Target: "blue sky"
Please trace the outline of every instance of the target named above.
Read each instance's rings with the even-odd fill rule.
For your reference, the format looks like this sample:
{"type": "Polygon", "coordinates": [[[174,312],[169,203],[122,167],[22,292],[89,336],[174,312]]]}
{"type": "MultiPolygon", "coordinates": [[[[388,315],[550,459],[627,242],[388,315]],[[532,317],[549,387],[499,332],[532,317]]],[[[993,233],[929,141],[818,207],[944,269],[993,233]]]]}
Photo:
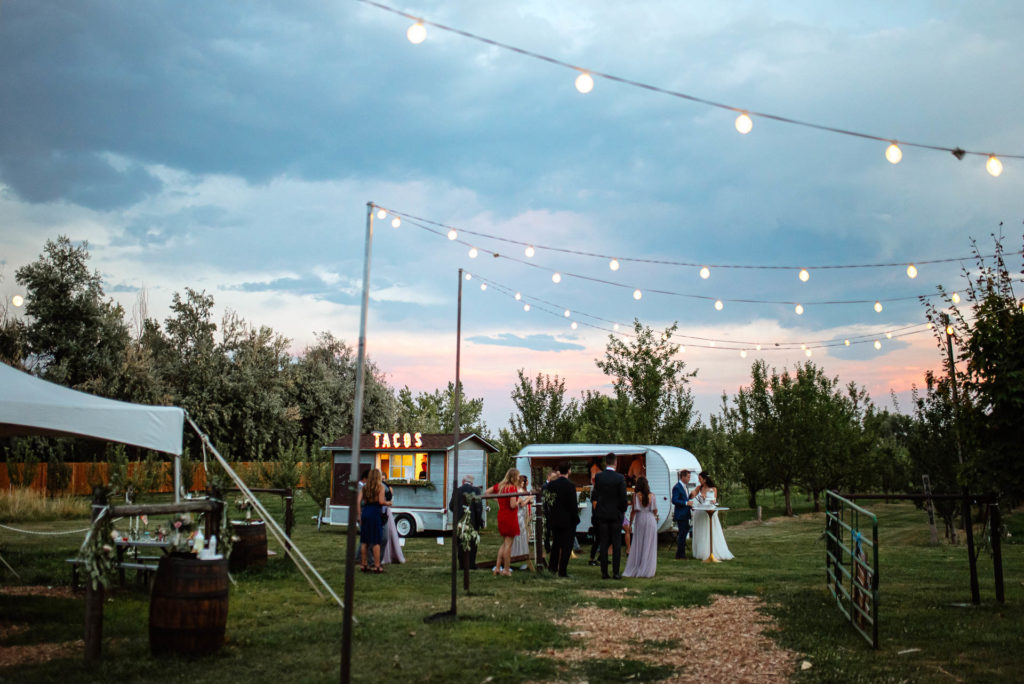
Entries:
{"type": "MultiPolygon", "coordinates": [[[[108,292],[132,311],[144,291],[148,316],[165,318],[173,291],[200,287],[253,323],[272,325],[300,350],[322,329],[355,341],[367,201],[454,226],[527,242],[629,257],[708,263],[800,265],[900,262],[968,255],[970,236],[985,240],[1003,222],[1012,248],[1019,246],[1023,160],[1006,159],[999,179],[985,173],[984,158],[906,148],[900,165],[886,163],[883,144],[757,119],[749,136],[736,133],[731,113],[599,79],[591,94],[573,89],[574,72],[430,28],[421,46],[406,41],[407,20],[356,1],[228,3],[6,0],[0,11],[0,294],[17,294],[14,272],[60,233],[88,242],[108,292]]],[[[592,69],[746,108],[897,139],[1008,154],[1024,154],[1024,72],[1017,43],[1024,27],[1024,7],[1012,2],[947,3],[727,2],[422,2],[395,8],[592,69]]],[[[627,323],[635,316],[658,328],[679,320],[682,334],[766,342],[761,353],[687,346],[684,359],[699,372],[694,388],[704,414],[748,379],[750,362],[759,354],[780,369],[805,358],[800,351],[767,351],[772,343],[877,335],[886,344],[814,351],[828,371],[867,386],[878,403],[906,392],[941,360],[929,335],[887,340],[885,331],[924,321],[917,301],[887,304],[880,315],[868,305],[808,306],[801,317],[788,305],[730,303],[716,312],[707,301],[652,294],[632,300],[632,287],[724,298],[799,301],[890,298],[963,287],[959,264],[924,266],[913,281],[900,268],[816,271],[802,284],[794,271],[716,270],[704,281],[694,269],[627,262],[614,274],[605,260],[538,251],[533,264],[626,284],[620,289],[566,277],[556,286],[548,273],[506,259],[468,258],[466,247],[418,229],[379,222],[374,248],[369,350],[394,385],[429,391],[453,377],[457,268],[571,309],[570,319],[544,314],[469,281],[464,294],[463,378],[471,395],[486,398],[488,424],[495,429],[506,423],[516,368],[563,375],[573,391],[607,386],[593,361],[603,353],[607,332],[568,325],[582,312],[627,323]]],[[[474,238],[480,249],[523,258],[519,248],[474,238]]]]}

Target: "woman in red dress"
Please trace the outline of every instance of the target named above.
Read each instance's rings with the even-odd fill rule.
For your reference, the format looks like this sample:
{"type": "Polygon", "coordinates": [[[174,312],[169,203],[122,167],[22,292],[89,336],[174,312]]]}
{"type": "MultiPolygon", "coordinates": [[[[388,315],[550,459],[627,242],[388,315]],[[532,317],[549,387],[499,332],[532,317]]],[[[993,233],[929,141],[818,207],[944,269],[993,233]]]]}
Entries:
{"type": "MultiPolygon", "coordinates": [[[[495,575],[500,574],[511,577],[511,549],[514,538],[519,534],[518,512],[519,504],[518,496],[496,499],[498,505],[497,524],[499,533],[503,539],[498,554],[497,564],[492,571],[495,575]]],[[[511,468],[507,472],[503,480],[492,487],[490,491],[501,494],[514,493],[518,491],[518,483],[519,473],[517,469],[511,468]]]]}

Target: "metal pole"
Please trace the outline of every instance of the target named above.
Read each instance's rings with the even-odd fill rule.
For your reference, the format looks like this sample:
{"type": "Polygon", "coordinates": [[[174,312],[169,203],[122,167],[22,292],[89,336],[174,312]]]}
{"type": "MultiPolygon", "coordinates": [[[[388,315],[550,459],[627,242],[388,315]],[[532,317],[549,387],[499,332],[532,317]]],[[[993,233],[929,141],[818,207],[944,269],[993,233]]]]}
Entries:
{"type": "MultiPolygon", "coordinates": [[[[974,551],[973,526],[968,486],[964,485],[963,490],[962,509],[969,559],[970,582],[971,588],[971,602],[976,605],[980,603],[980,593],[976,559],[974,551]]],[[[948,316],[944,315],[943,321],[947,329],[946,336],[954,416],[954,430],[958,462],[962,468],[963,462],[959,425],[959,406],[955,364],[952,343],[952,336],[948,331],[950,324],[948,316]]]]}
{"type": "Polygon", "coordinates": [[[342,684],[347,684],[350,680],[351,662],[352,610],[354,590],[355,521],[358,509],[357,492],[364,379],[366,348],[366,329],[369,297],[373,228],[374,203],[367,202],[367,212],[362,301],[361,305],[360,328],[356,369],[351,462],[349,482],[349,504],[346,541],[345,572],[345,581],[343,607],[343,625],[340,680],[342,684]]]}
{"type": "MultiPolygon", "coordinates": [[[[461,392],[460,368],[461,344],[461,329],[463,269],[459,268],[458,272],[457,327],[454,402],[454,422],[453,473],[452,477],[454,482],[453,487],[458,487],[460,483],[458,470],[459,450],[459,443],[461,435],[460,422],[461,392]]],[[[452,548],[451,571],[451,601],[450,612],[454,618],[457,614],[457,559],[459,542],[457,536],[456,521],[462,512],[461,490],[455,489],[455,510],[452,519],[452,548]]]]}
{"type": "Polygon", "coordinates": [[[173,475],[174,497],[174,502],[176,503],[180,502],[181,478],[181,455],[174,455],[173,460],[173,475]]]}

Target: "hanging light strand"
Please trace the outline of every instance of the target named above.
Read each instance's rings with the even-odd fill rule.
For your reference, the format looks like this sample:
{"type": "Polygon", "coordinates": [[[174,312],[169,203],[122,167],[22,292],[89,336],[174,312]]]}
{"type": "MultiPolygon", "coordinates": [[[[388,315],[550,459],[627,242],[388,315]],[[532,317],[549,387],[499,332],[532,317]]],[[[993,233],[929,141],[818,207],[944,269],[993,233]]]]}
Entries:
{"type": "Polygon", "coordinates": [[[430,26],[475,41],[558,66],[621,84],[731,112],[751,118],[755,117],[836,134],[881,142],[890,145],[898,139],[900,147],[909,147],[952,153],[959,161],[966,155],[982,156],[989,160],[1003,158],[1024,159],[1024,154],[1009,154],[966,150],[962,148],[911,142],[890,136],[881,136],[797,119],[772,113],[756,111],[657,86],[632,79],[594,70],[463,30],[424,19],[373,0],[356,0],[362,3],[405,18],[424,26],[430,26]]]}

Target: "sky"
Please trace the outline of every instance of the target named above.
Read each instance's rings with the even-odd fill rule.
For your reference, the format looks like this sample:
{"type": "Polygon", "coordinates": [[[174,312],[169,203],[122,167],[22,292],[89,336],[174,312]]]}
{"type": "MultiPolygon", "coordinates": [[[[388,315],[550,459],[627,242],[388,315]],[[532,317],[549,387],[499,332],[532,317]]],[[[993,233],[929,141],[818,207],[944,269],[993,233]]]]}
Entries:
{"type": "MultiPolygon", "coordinates": [[[[916,295],[964,290],[963,263],[920,264],[918,278],[908,279],[904,264],[970,255],[972,236],[989,252],[992,233],[1004,232],[1009,249],[1020,248],[1023,160],[1004,157],[1001,177],[986,174],[984,157],[902,146],[902,162],[887,163],[884,142],[829,133],[758,117],[746,136],[734,129],[736,113],[600,78],[586,95],[573,88],[577,72],[432,27],[418,46],[405,38],[411,20],[355,0],[223,3],[194,0],[3,0],[0,14],[0,295],[22,294],[13,274],[60,234],[87,243],[107,293],[131,311],[166,319],[173,294],[191,286],[214,295],[218,316],[229,310],[287,336],[296,355],[322,331],[357,342],[368,202],[405,217],[398,228],[374,218],[367,349],[392,386],[431,392],[454,378],[459,268],[475,276],[463,281],[461,376],[469,396],[485,398],[485,420],[493,432],[508,423],[517,369],[562,376],[572,394],[611,387],[594,362],[603,355],[614,321],[625,331],[634,318],[659,330],[676,322],[698,409],[705,418],[749,379],[754,358],[781,370],[806,360],[803,342],[827,373],[866,387],[877,404],[909,410],[909,391],[943,360],[930,332],[888,339],[884,333],[926,322],[916,295]],[[650,261],[792,267],[753,269],[713,268],[705,281],[696,268],[650,261]],[[527,259],[521,246],[464,231],[602,257],[539,248],[527,259]],[[882,343],[819,348],[814,341],[852,338],[882,343]],[[456,242],[424,229],[431,221],[459,230],[456,242]],[[814,266],[895,263],[887,268],[823,269],[814,266]],[[857,300],[860,304],[807,304],[798,316],[792,303],[857,300]],[[621,258],[619,271],[610,271],[607,256],[621,258]]],[[[578,66],[736,107],[897,140],[1004,155],[1024,155],[1024,76],[1018,43],[1024,28],[1024,5],[1016,2],[686,2],[663,0],[484,3],[467,0],[418,0],[395,9],[578,66]]]]}

